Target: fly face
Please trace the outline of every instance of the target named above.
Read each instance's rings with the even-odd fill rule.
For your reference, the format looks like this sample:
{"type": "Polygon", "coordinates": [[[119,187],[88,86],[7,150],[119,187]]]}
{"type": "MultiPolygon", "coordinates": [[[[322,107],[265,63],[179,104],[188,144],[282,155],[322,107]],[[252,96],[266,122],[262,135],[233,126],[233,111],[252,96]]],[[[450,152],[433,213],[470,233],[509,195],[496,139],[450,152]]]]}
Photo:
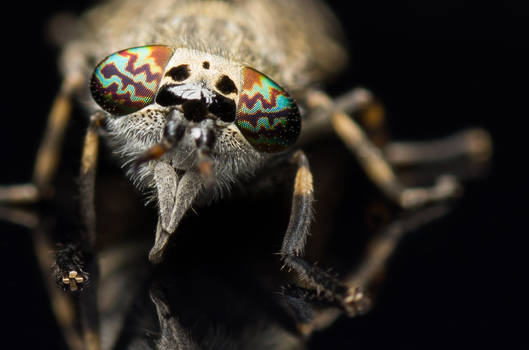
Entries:
{"type": "Polygon", "coordinates": [[[145,161],[163,157],[177,171],[198,171],[201,156],[207,157],[221,180],[238,176],[238,172],[253,172],[269,154],[286,150],[296,141],[301,129],[301,119],[297,105],[284,89],[268,77],[254,69],[215,55],[184,48],[173,49],[167,46],[153,45],[122,50],[107,57],[96,67],[91,80],[92,96],[99,106],[112,115],[107,122],[112,142],[118,146],[119,153],[126,158],[143,157],[145,161]],[[236,164],[231,168],[225,164],[236,164]]]}

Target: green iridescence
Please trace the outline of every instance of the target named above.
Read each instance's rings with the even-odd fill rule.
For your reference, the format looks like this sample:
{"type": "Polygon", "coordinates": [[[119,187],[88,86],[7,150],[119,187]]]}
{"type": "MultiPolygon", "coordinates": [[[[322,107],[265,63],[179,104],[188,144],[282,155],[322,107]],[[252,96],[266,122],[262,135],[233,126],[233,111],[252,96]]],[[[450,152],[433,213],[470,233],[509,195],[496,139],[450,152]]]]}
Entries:
{"type": "Polygon", "coordinates": [[[257,122],[255,127],[249,122],[245,120],[240,120],[238,123],[239,127],[249,130],[252,132],[257,133],[262,129],[267,130],[272,130],[276,129],[278,125],[287,126],[287,119],[283,117],[279,118],[275,118],[272,125],[270,125],[270,121],[268,117],[260,117],[257,122]]]}
{"type": "Polygon", "coordinates": [[[239,105],[237,113],[237,125],[247,140],[258,150],[264,152],[275,152],[282,151],[295,142],[299,134],[301,121],[297,107],[291,97],[277,84],[269,78],[255,70],[246,67],[243,71],[243,84],[241,94],[239,98],[239,105]]]}
{"type": "Polygon", "coordinates": [[[119,114],[126,114],[142,108],[152,102],[162,76],[163,70],[173,50],[166,46],[157,45],[151,46],[138,47],[120,51],[109,56],[98,65],[94,71],[91,86],[92,96],[105,109],[112,113],[119,114]]]}

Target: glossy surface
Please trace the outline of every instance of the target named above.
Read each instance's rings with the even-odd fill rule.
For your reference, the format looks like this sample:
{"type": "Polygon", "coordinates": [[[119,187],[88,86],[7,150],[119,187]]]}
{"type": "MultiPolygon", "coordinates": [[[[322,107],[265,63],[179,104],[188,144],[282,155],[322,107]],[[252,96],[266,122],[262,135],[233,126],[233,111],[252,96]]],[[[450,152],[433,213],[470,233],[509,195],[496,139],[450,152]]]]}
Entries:
{"type": "Polygon", "coordinates": [[[242,72],[243,83],[239,101],[236,119],[236,124],[250,144],[259,151],[269,153],[283,151],[296,141],[301,129],[301,118],[296,104],[286,91],[265,75],[246,66],[242,72]]]}
{"type": "Polygon", "coordinates": [[[123,115],[131,113],[143,108],[151,103],[155,96],[165,68],[174,50],[166,46],[157,45],[132,48],[114,53],[102,61],[95,69],[91,81],[91,92],[94,99],[104,110],[115,115],[123,115]]]}

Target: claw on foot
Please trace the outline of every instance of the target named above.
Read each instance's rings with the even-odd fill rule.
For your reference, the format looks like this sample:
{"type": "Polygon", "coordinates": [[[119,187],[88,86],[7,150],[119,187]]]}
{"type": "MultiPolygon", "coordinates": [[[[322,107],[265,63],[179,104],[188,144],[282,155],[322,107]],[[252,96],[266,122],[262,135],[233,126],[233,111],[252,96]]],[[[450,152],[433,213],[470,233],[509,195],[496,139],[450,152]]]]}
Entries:
{"type": "Polygon", "coordinates": [[[348,289],[347,294],[343,301],[344,307],[346,311],[349,316],[354,316],[366,313],[369,309],[371,305],[371,300],[361,288],[356,287],[352,287],[348,289]]]}
{"type": "Polygon", "coordinates": [[[79,275],[77,271],[70,271],[68,275],[62,278],[62,282],[66,285],[69,285],[70,291],[74,292],[78,290],[78,284],[84,283],[85,279],[80,275],[79,275]]]}

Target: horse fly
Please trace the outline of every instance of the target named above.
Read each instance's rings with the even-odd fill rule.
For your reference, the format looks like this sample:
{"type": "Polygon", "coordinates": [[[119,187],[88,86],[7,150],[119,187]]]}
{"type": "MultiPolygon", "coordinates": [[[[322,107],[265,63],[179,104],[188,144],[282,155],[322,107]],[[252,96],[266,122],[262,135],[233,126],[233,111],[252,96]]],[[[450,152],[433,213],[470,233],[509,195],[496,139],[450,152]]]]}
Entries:
{"type": "MultiPolygon", "coordinates": [[[[463,155],[482,159],[488,157],[491,148],[488,133],[478,129],[468,130],[437,142],[434,152],[430,147],[416,147],[413,152],[385,153],[373,143],[350,115],[378,108],[371,93],[363,88],[356,88],[334,99],[318,87],[337,76],[347,65],[347,52],[343,45],[341,28],[328,8],[316,0],[239,0],[217,1],[165,0],[118,0],[106,2],[88,12],[78,20],[79,36],[64,45],[60,61],[63,83],[51,109],[47,129],[37,156],[33,179],[30,184],[0,187],[0,201],[10,203],[35,201],[48,195],[57,166],[61,141],[75,96],[90,114],[81,163],[81,203],[85,228],[79,250],[64,257],[92,256],[96,237],[93,194],[100,133],[126,170],[127,175],[137,188],[151,196],[158,208],[158,222],[149,260],[153,263],[161,263],[169,240],[187,211],[198,203],[225,195],[232,184],[253,177],[258,170],[270,165],[290,164],[296,167],[290,218],[279,254],[285,266],[299,274],[318,295],[332,300],[351,316],[363,308],[364,294],[359,286],[343,284],[324,271],[302,259],[312,217],[313,183],[308,158],[300,148],[319,134],[333,133],[345,143],[373,183],[394,203],[404,209],[413,209],[457,196],[461,189],[455,177],[443,174],[429,187],[406,187],[396,176],[392,166],[392,155],[408,163],[419,162],[435,157],[445,159],[463,155]]],[[[58,262],[58,281],[71,289],[76,289],[90,278],[90,268],[83,259],[65,258],[58,262]]]]}

